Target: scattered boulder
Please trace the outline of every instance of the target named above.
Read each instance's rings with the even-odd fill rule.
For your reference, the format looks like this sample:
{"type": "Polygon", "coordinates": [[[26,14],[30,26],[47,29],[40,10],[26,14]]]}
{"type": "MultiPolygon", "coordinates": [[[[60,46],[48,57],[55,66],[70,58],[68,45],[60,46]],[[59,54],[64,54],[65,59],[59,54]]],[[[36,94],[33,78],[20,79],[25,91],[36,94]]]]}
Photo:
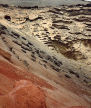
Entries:
{"type": "Polygon", "coordinates": [[[28,19],[31,21],[35,21],[39,19],[41,19],[43,18],[37,15],[33,14],[28,16],[30,17],[28,19]]]}

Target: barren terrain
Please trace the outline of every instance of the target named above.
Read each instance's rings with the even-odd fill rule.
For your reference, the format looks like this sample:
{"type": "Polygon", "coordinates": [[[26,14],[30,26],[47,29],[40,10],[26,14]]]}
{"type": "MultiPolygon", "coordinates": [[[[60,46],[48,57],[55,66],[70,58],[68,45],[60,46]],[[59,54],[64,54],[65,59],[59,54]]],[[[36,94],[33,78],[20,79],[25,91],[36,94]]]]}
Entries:
{"type": "Polygon", "coordinates": [[[10,7],[0,6],[0,108],[91,108],[91,5],[89,4],[87,5],[61,6],[53,8],[54,7],[38,8],[24,8],[10,7]]]}

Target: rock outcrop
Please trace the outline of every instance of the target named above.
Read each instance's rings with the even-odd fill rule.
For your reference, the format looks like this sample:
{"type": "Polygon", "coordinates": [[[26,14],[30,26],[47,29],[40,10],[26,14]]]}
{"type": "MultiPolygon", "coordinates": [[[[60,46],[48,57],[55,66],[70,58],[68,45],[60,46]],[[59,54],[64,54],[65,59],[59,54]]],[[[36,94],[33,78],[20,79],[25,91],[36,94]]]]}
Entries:
{"type": "Polygon", "coordinates": [[[24,8],[8,7],[0,7],[0,108],[91,108],[91,69],[90,65],[91,61],[91,56],[90,51],[91,46],[90,27],[90,11],[89,13],[90,7],[85,6],[83,7],[79,6],[64,6],[52,8],[45,8],[33,9],[29,8],[28,10],[24,8]],[[79,16],[78,11],[80,11],[81,16],[79,16]],[[89,16],[89,20],[87,20],[88,18],[89,16]],[[83,60],[85,63],[83,64],[83,60]],[[77,19],[82,18],[79,20],[77,19]]]}

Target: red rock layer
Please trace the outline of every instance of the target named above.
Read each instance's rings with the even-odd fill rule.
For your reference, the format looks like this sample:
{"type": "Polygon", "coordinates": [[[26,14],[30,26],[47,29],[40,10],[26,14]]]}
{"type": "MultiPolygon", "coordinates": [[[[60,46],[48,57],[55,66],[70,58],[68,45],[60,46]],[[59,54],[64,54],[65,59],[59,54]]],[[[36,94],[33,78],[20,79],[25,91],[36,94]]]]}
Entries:
{"type": "Polygon", "coordinates": [[[4,108],[46,108],[45,98],[45,94],[44,93],[41,89],[37,87],[32,83],[30,81],[24,80],[19,80],[21,81],[17,81],[15,85],[15,88],[7,95],[2,98],[3,100],[1,101],[4,101],[3,104],[1,102],[2,106],[1,104],[2,108],[6,107],[4,108]]]}
{"type": "Polygon", "coordinates": [[[25,70],[23,70],[19,67],[18,67],[10,62],[6,60],[2,57],[0,55],[0,108],[90,108],[89,105],[90,107],[89,103],[84,100],[80,97],[64,89],[60,86],[60,90],[58,90],[53,86],[49,84],[49,83],[35,75],[31,73],[29,73],[25,70]],[[46,88],[45,90],[42,88],[46,88]]]}
{"type": "Polygon", "coordinates": [[[31,81],[37,85],[41,86],[42,88],[42,86],[48,88],[53,89],[55,88],[42,79],[36,76],[30,72],[30,73],[25,70],[23,70],[20,68],[6,61],[2,60],[0,60],[0,74],[4,75],[5,76],[13,81],[22,79],[26,79],[31,81]]]}

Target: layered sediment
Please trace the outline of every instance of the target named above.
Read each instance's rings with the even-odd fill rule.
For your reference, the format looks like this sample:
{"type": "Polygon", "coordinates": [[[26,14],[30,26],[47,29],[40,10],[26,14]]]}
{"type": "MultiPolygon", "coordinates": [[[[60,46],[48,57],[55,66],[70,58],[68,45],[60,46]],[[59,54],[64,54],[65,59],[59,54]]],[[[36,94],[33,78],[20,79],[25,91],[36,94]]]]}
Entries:
{"type": "Polygon", "coordinates": [[[5,7],[1,6],[0,9],[0,108],[90,108],[91,106],[91,48],[91,35],[90,31],[91,21],[91,11],[90,13],[91,7],[88,5],[76,5],[72,6],[63,6],[52,8],[54,7],[40,8],[33,8],[31,9],[11,7],[5,7]]]}

